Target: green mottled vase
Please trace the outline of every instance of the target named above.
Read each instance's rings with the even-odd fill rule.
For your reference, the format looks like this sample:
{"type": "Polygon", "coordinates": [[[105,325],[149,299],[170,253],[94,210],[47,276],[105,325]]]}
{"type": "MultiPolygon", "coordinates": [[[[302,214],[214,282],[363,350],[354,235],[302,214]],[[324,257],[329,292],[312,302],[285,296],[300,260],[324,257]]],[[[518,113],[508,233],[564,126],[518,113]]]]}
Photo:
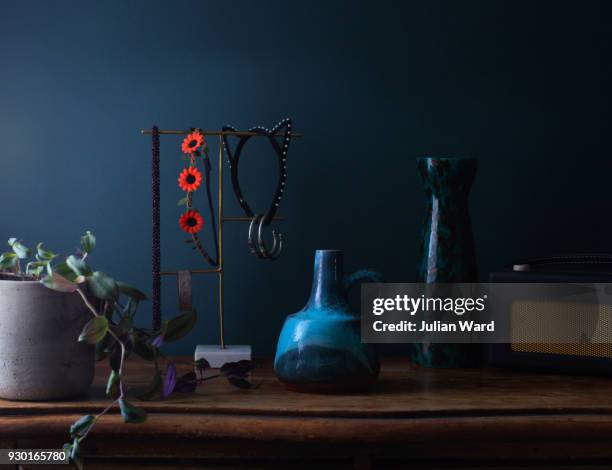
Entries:
{"type": "MultiPolygon", "coordinates": [[[[468,207],[468,195],[476,173],[477,162],[475,158],[423,157],[416,160],[426,194],[426,216],[418,253],[417,282],[431,283],[476,282],[478,277],[473,237],[468,207]]],[[[481,362],[482,354],[481,345],[471,344],[444,344],[423,343],[411,345],[411,360],[423,366],[444,368],[477,366],[481,362]]]]}

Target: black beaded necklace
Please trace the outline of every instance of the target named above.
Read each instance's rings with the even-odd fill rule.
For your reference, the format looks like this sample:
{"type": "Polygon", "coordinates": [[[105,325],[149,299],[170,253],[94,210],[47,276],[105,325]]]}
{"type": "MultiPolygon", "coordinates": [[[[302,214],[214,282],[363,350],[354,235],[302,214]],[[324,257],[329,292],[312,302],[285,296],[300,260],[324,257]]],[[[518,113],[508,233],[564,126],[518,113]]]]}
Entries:
{"type": "MultiPolygon", "coordinates": [[[[271,129],[260,126],[251,127],[248,132],[267,137],[277,157],[279,176],[276,191],[268,210],[263,214],[255,214],[246,200],[242,192],[238,175],[239,162],[244,146],[253,135],[242,136],[239,141],[233,153],[230,147],[227,136],[223,134],[223,144],[228,157],[231,175],[231,179],[233,190],[238,201],[246,216],[252,218],[249,230],[248,241],[251,252],[259,258],[276,259],[282,251],[282,234],[274,230],[272,231],[273,239],[273,247],[269,250],[265,247],[262,227],[270,225],[279,207],[286,185],[286,165],[288,148],[290,143],[292,122],[290,118],[285,118],[271,129]],[[284,131],[281,144],[276,140],[275,135],[284,131]]],[[[225,132],[236,132],[235,127],[227,125],[221,129],[225,132]]]]}

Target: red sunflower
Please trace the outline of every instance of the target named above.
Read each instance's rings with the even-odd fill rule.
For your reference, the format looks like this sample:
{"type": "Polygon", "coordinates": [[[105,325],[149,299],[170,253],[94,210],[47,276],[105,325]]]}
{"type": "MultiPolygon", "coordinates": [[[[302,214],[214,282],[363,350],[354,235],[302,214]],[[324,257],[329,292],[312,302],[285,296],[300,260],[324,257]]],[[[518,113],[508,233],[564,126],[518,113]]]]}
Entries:
{"type": "Polygon", "coordinates": [[[204,137],[199,131],[195,131],[190,134],[183,140],[181,148],[183,152],[187,154],[191,154],[195,152],[200,146],[204,145],[205,141],[204,137]]]}
{"type": "Polygon", "coordinates": [[[200,172],[197,168],[193,167],[189,167],[184,169],[180,174],[178,179],[179,187],[186,192],[190,192],[194,191],[198,189],[202,181],[202,176],[200,172]]]}
{"type": "Polygon", "coordinates": [[[179,220],[179,224],[181,229],[186,232],[191,234],[199,232],[202,228],[204,224],[204,221],[201,215],[197,211],[193,210],[189,210],[182,215],[179,220]]]}

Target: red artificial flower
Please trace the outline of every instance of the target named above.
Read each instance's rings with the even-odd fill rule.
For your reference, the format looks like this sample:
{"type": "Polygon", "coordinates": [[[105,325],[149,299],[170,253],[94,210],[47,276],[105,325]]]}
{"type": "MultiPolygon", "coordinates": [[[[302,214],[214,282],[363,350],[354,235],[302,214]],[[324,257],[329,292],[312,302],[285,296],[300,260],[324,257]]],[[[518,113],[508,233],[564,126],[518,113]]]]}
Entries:
{"type": "Polygon", "coordinates": [[[180,174],[178,179],[179,187],[183,190],[187,192],[191,192],[197,190],[202,182],[202,176],[200,172],[196,167],[190,167],[183,170],[180,174]]]}
{"type": "Polygon", "coordinates": [[[190,154],[194,153],[197,149],[205,143],[204,136],[198,131],[194,131],[186,137],[183,141],[181,146],[182,150],[185,154],[190,154]]]}
{"type": "Polygon", "coordinates": [[[201,215],[197,211],[193,210],[189,210],[182,215],[179,220],[179,224],[181,229],[186,232],[191,234],[199,232],[202,228],[204,224],[204,221],[201,215]]]}

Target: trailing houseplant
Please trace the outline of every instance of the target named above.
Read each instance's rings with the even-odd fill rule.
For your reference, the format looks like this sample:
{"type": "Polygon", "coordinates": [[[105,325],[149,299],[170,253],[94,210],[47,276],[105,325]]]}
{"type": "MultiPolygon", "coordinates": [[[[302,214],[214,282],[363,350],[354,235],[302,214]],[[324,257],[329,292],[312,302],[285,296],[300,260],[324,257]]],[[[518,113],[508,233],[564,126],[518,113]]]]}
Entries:
{"type": "Polygon", "coordinates": [[[7,240],[11,250],[0,255],[0,270],[11,275],[17,280],[37,281],[50,290],[79,296],[91,317],[82,330],[77,340],[94,345],[96,360],[108,359],[111,368],[106,387],[106,394],[112,402],[98,414],[81,416],[70,428],[70,442],[63,446],[74,462],[81,468],[80,448],[82,442],[100,418],[117,406],[125,423],[143,423],[147,416],[145,410],[128,401],[128,388],[123,375],[125,359],[133,354],[152,363],[152,378],[148,389],[136,397],[141,400],[165,399],[173,393],[193,393],[201,382],[223,376],[233,385],[240,388],[253,388],[247,377],[253,366],[249,360],[225,364],[216,375],[205,376],[204,372],[210,367],[205,359],[187,363],[194,366],[194,371],[177,376],[177,362],[167,357],[159,349],[165,343],[179,340],[192,330],[198,317],[195,311],[185,311],[166,321],[158,331],[137,327],[134,322],[138,305],[147,298],[142,291],[126,283],[117,280],[102,271],[97,271],[90,267],[89,258],[96,245],[96,238],[89,230],[81,237],[79,250],[58,262],[59,255],[47,249],[40,242],[33,251],[16,238],[7,240]]]}

